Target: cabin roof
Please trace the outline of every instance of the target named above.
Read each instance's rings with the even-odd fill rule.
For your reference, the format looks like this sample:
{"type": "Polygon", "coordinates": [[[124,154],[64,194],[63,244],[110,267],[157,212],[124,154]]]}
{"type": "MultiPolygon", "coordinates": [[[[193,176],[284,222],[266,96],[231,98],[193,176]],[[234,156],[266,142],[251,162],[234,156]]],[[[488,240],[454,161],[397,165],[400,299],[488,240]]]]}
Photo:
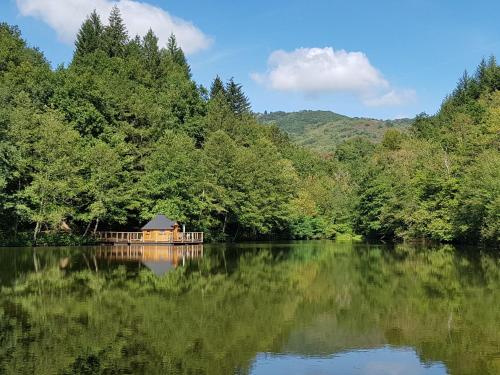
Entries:
{"type": "Polygon", "coordinates": [[[142,228],[142,230],[162,230],[173,229],[174,226],[177,225],[177,222],[170,219],[163,215],[157,215],[145,225],[142,228]]]}

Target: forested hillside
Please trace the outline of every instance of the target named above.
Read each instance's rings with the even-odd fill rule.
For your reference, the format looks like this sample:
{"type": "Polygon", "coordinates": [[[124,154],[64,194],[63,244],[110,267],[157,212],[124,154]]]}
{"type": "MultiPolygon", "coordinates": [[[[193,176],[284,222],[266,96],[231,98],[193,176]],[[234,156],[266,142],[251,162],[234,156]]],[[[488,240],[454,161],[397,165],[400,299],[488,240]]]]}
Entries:
{"type": "Polygon", "coordinates": [[[344,116],[330,111],[313,111],[306,110],[297,112],[274,112],[258,114],[258,119],[262,122],[268,124],[275,124],[282,130],[287,133],[296,144],[305,146],[321,152],[330,152],[334,150],[337,145],[353,137],[364,137],[374,142],[379,142],[382,138],[386,130],[392,128],[404,131],[410,127],[413,121],[413,119],[382,120],[344,116]]]}
{"type": "Polygon", "coordinates": [[[212,239],[229,239],[260,238],[278,235],[289,237],[303,236],[300,223],[310,220],[320,221],[330,229],[320,235],[334,236],[336,229],[330,218],[345,216],[344,190],[348,188],[348,182],[342,174],[335,174],[335,163],[292,145],[277,128],[260,125],[250,111],[250,105],[239,84],[231,80],[225,83],[216,78],[209,92],[193,82],[183,53],[172,36],[167,46],[158,46],[158,40],[152,31],[141,37],[129,37],[118,10],[114,8],[105,26],[95,12],[83,23],[76,42],[74,57],[69,66],[52,70],[40,51],[27,46],[16,27],[2,24],[0,30],[0,218],[3,243],[59,241],[68,237],[59,235],[64,227],[72,232],[71,241],[96,230],[112,228],[135,229],[157,213],[162,213],[187,225],[188,229],[203,231],[212,239]]]}
{"type": "Polygon", "coordinates": [[[232,80],[225,82],[216,77],[209,91],[193,82],[184,54],[172,35],[167,46],[158,46],[158,40],[152,31],[143,36],[129,36],[118,11],[115,7],[105,25],[94,12],[83,24],[76,40],[74,57],[69,65],[53,70],[40,51],[27,46],[17,27],[0,24],[0,225],[2,244],[75,242],[100,229],[135,229],[157,213],[162,213],[187,225],[190,230],[205,231],[209,239],[230,240],[275,238],[329,238],[359,234],[380,239],[427,238],[442,241],[498,241],[500,233],[500,69],[493,58],[481,64],[473,77],[465,76],[435,116],[420,115],[408,131],[399,131],[400,124],[387,131],[379,144],[373,144],[369,138],[355,137],[339,144],[329,156],[295,145],[277,126],[263,125],[251,111],[250,104],[240,85],[232,80]]]}
{"type": "Polygon", "coordinates": [[[435,116],[419,115],[407,135],[392,129],[385,133],[382,143],[371,152],[365,153],[366,148],[358,145],[348,148],[346,159],[354,166],[350,171],[359,174],[355,224],[356,230],[365,235],[380,238],[428,238],[440,241],[463,241],[476,243],[480,241],[500,242],[500,68],[493,56],[487,61],[483,60],[472,77],[465,72],[455,90],[446,98],[435,116]]]}

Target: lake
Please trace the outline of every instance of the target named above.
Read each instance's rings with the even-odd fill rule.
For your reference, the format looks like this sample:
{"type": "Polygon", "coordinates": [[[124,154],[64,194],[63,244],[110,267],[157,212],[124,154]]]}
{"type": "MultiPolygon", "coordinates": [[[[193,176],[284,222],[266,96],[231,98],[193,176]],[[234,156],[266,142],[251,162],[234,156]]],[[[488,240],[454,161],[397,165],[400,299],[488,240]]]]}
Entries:
{"type": "Polygon", "coordinates": [[[500,259],[481,249],[458,250],[450,246],[427,247],[403,245],[388,246],[315,241],[304,242],[174,247],[155,246],[62,248],[0,248],[0,374],[239,374],[382,375],[500,374],[500,259]]]}

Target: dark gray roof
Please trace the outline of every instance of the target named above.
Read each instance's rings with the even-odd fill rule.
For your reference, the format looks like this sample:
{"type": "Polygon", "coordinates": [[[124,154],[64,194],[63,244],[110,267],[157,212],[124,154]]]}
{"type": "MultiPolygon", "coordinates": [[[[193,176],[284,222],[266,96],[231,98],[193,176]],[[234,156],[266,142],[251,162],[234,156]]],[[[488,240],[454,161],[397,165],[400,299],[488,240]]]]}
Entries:
{"type": "Polygon", "coordinates": [[[160,230],[173,229],[174,225],[178,224],[177,223],[163,215],[156,215],[152,220],[142,227],[142,230],[160,230]]]}

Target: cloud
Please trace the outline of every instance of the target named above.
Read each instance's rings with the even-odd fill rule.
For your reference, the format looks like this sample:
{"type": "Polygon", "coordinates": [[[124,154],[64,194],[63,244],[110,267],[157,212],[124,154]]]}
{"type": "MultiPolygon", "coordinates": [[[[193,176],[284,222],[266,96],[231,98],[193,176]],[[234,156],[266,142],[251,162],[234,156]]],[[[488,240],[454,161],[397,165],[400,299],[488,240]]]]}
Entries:
{"type": "Polygon", "coordinates": [[[368,106],[374,107],[393,106],[400,106],[405,104],[412,103],[416,101],[416,94],[415,90],[409,89],[405,89],[401,90],[397,89],[391,89],[390,91],[379,96],[367,97],[363,98],[363,103],[368,106]]]}
{"type": "Polygon", "coordinates": [[[163,9],[143,2],[127,0],[112,1],[108,0],[16,0],[18,9],[23,16],[30,16],[41,19],[57,32],[58,36],[63,42],[72,43],[84,19],[95,9],[105,22],[112,7],[116,4],[120,10],[130,36],[143,35],[151,28],[159,38],[160,47],[165,45],[171,33],[175,34],[179,44],[188,55],[207,48],[212,44],[212,40],[190,22],[173,16],[163,9]]]}
{"type": "Polygon", "coordinates": [[[366,55],[361,52],[350,52],[343,50],[335,50],[331,47],[323,48],[300,48],[290,52],[279,50],[272,52],[268,59],[268,70],[264,73],[256,73],[250,74],[253,80],[273,90],[291,92],[299,92],[309,95],[315,95],[325,93],[347,92],[357,95],[365,105],[373,106],[404,105],[407,100],[414,99],[416,95],[413,90],[399,90],[392,88],[389,82],[384,77],[370,62],[366,55]]]}

